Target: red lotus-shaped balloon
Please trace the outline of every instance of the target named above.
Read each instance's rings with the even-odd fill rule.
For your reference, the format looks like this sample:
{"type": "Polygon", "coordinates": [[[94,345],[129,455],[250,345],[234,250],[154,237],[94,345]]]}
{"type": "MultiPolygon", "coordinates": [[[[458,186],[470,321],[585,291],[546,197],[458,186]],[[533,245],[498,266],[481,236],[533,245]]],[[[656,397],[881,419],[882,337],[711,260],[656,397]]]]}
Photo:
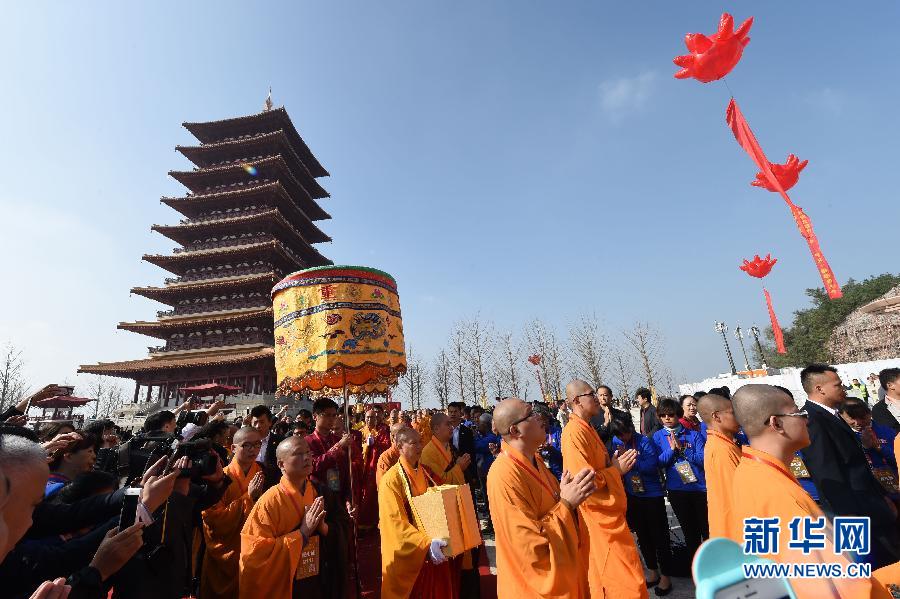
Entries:
{"type": "Polygon", "coordinates": [[[542,357],[538,354],[534,354],[528,357],[528,361],[535,366],[537,366],[541,363],[542,359],[542,357]]]}
{"type": "MultiPolygon", "coordinates": [[[[800,172],[807,166],[809,160],[800,161],[795,155],[789,154],[785,164],[779,164],[769,163],[773,174],[784,191],[791,189],[798,181],[800,172]]],[[[763,172],[758,172],[754,181],[750,182],[752,186],[760,187],[772,192],[779,192],[763,172]]]]}
{"type": "Polygon", "coordinates": [[[777,259],[772,259],[769,253],[765,258],[761,259],[759,255],[755,255],[753,260],[751,261],[744,259],[742,264],[739,268],[750,276],[758,278],[763,278],[769,274],[774,266],[777,262],[777,259]]]}
{"type": "Polygon", "coordinates": [[[750,39],[747,35],[752,25],[753,17],[748,18],[734,31],[734,19],[729,13],[723,13],[716,33],[708,37],[701,33],[687,34],[684,41],[690,54],[675,57],[673,63],[683,68],[673,76],[680,79],[694,78],[701,82],[706,83],[720,79],[728,74],[740,61],[744,47],[749,43],[750,39]]]}

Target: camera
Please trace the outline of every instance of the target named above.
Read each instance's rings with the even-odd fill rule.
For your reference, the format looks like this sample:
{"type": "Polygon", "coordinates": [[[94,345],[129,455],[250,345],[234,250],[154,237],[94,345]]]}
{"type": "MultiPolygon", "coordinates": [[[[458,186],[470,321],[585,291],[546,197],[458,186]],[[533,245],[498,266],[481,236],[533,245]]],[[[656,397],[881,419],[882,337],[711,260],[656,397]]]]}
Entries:
{"type": "Polygon", "coordinates": [[[195,412],[187,410],[179,413],[178,416],[176,425],[179,430],[184,428],[188,424],[194,424],[201,427],[206,425],[208,419],[208,415],[206,411],[201,411],[195,412]]]}
{"type": "Polygon", "coordinates": [[[182,471],[179,477],[196,479],[216,473],[217,457],[212,451],[212,443],[207,439],[185,442],[180,440],[177,435],[157,432],[139,434],[119,448],[119,460],[118,474],[127,481],[140,479],[146,470],[163,457],[168,457],[167,471],[171,471],[172,465],[181,457],[186,456],[192,461],[192,468],[182,471]]]}

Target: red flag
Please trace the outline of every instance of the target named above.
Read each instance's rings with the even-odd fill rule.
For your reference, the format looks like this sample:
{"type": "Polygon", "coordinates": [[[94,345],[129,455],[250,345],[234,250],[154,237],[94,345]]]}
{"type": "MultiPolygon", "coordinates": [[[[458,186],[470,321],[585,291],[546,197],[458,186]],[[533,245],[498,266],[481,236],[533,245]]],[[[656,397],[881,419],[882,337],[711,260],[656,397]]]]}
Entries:
{"type": "Polygon", "coordinates": [[[770,187],[778,192],[790,208],[801,233],[806,240],[810,251],[820,275],[829,298],[834,299],[842,297],[841,289],[830,266],[822,253],[818,240],[815,235],[809,218],[800,207],[793,203],[772,171],[771,166],[733,97],[727,106],[726,121],[731,128],[736,140],[756,164],[760,170],[760,174],[768,182],[770,187]]]}
{"type": "Polygon", "coordinates": [[[786,354],[786,349],[784,343],[783,333],[781,329],[775,313],[769,292],[764,287],[764,293],[766,300],[771,323],[776,344],[776,349],[779,354],[786,354]]]}

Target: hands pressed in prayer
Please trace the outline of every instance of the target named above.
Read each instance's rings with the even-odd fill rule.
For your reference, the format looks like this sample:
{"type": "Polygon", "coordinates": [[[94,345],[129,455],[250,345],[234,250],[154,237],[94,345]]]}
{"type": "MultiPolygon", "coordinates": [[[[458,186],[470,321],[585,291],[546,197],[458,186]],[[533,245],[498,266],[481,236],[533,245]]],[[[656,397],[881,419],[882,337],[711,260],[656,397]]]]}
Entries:
{"type": "Polygon", "coordinates": [[[465,471],[471,463],[471,455],[467,453],[464,453],[457,458],[456,463],[460,468],[461,470],[465,471]]]}
{"type": "Polygon", "coordinates": [[[638,455],[637,451],[632,448],[621,453],[617,450],[612,459],[612,464],[618,469],[621,474],[625,474],[632,469],[636,462],[638,455]]]}
{"type": "Polygon", "coordinates": [[[323,521],[326,514],[324,507],[324,498],[320,496],[316,498],[307,510],[300,528],[301,533],[305,538],[309,538],[319,527],[323,521]]]}
{"type": "Polygon", "coordinates": [[[584,468],[574,476],[568,471],[563,472],[560,484],[560,499],[570,507],[573,511],[596,490],[596,486],[594,478],[595,472],[589,468],[584,468]]]}
{"type": "Polygon", "coordinates": [[[65,584],[66,578],[59,578],[55,580],[43,582],[31,596],[30,599],[65,599],[70,595],[71,587],[65,584]]]}
{"type": "Polygon", "coordinates": [[[265,479],[263,472],[257,472],[251,480],[248,486],[248,493],[255,501],[261,496],[264,491],[265,479]]]}

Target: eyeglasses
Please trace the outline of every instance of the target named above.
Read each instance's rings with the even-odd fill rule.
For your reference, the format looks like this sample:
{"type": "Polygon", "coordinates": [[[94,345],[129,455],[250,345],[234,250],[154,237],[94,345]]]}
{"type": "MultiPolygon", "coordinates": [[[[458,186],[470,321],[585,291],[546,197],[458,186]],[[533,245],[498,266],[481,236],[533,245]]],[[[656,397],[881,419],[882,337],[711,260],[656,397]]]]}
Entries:
{"type": "Polygon", "coordinates": [[[572,400],[572,401],[576,400],[581,397],[588,396],[596,396],[596,392],[595,391],[591,391],[589,392],[583,393],[575,396],[572,400]]]}
{"type": "MultiPolygon", "coordinates": [[[[773,414],[770,416],[781,417],[797,417],[804,418],[808,419],[809,415],[806,410],[800,410],[793,413],[773,414]]],[[[768,417],[765,423],[768,424],[768,417]]]]}
{"type": "Polygon", "coordinates": [[[259,450],[262,446],[262,442],[254,442],[256,443],[245,442],[240,445],[240,447],[246,450],[252,449],[254,448],[259,450]]]}
{"type": "Polygon", "coordinates": [[[540,416],[541,413],[535,412],[532,408],[527,415],[517,420],[510,424],[505,434],[505,435],[509,435],[512,427],[517,425],[527,420],[528,420],[534,416],[540,416]]]}
{"type": "Polygon", "coordinates": [[[712,415],[715,416],[716,414],[723,413],[729,413],[729,412],[733,414],[735,410],[731,409],[727,409],[725,410],[718,410],[713,412],[712,415]]]}

